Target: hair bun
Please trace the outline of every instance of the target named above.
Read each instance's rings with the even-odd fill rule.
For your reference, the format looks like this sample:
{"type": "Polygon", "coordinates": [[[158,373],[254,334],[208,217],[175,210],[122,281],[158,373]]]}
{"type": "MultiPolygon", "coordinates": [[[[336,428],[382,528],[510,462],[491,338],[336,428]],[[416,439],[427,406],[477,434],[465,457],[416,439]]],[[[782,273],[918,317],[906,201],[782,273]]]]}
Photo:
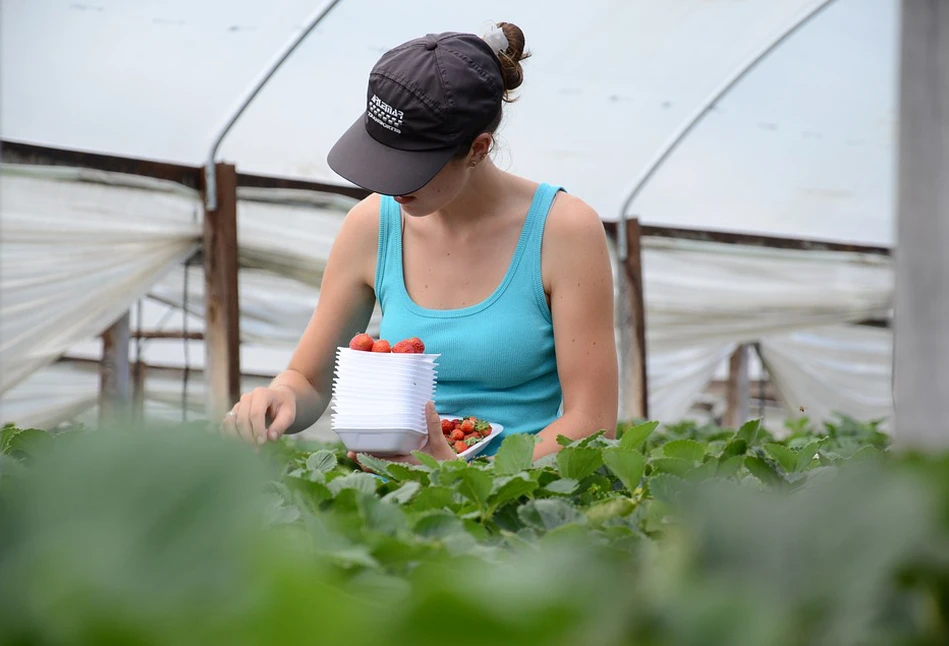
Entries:
{"type": "Polygon", "coordinates": [[[523,32],[517,25],[507,22],[500,22],[496,24],[502,31],[507,40],[508,46],[498,54],[500,60],[505,92],[504,101],[509,102],[514,100],[509,94],[518,87],[523,83],[523,69],[520,61],[530,57],[530,53],[525,51],[525,37],[523,32]]]}

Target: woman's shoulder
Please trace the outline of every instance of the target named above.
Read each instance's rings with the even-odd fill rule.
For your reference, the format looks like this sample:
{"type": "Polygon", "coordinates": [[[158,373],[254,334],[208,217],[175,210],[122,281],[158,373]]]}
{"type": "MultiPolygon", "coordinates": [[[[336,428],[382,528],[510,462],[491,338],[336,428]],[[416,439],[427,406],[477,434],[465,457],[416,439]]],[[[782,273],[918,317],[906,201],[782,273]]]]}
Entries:
{"type": "Polygon", "coordinates": [[[578,236],[582,239],[601,239],[605,234],[603,224],[597,211],[582,199],[564,191],[560,191],[550,208],[545,229],[545,236],[561,239],[566,242],[574,239],[578,236]]]}

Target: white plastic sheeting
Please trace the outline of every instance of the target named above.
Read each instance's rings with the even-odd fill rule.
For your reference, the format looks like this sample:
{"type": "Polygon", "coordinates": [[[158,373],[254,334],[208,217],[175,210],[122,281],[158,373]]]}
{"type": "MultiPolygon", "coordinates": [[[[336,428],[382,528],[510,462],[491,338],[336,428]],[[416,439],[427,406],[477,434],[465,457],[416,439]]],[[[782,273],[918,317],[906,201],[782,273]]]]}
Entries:
{"type": "Polygon", "coordinates": [[[892,355],[892,333],[887,330],[863,326],[827,326],[797,331],[780,337],[763,340],[761,349],[780,399],[791,416],[805,415],[814,421],[831,420],[839,413],[863,420],[882,420],[881,429],[892,430],[893,402],[891,381],[892,355]]]}
{"type": "MultiPolygon", "coordinates": [[[[785,388],[790,412],[814,399],[813,393],[825,384],[815,371],[814,354],[805,354],[802,344],[788,341],[799,331],[871,319],[887,319],[892,307],[892,274],[890,258],[866,254],[771,249],[727,244],[648,238],[643,239],[644,296],[646,308],[650,417],[671,421],[684,414],[724,360],[738,344],[761,341],[769,348],[784,348],[784,363],[769,365],[775,378],[791,384],[785,388]],[[801,351],[795,357],[793,347],[801,351]]],[[[840,373],[841,394],[831,389],[820,397],[829,406],[862,418],[882,416],[878,397],[871,408],[852,393],[860,385],[847,383],[840,373]]],[[[889,390],[889,370],[880,371],[879,357],[850,353],[844,339],[840,339],[840,361],[849,360],[854,373],[868,372],[876,379],[873,392],[889,390]]],[[[828,357],[833,355],[832,340],[839,336],[827,338],[828,357]]]]}
{"type": "MultiPolygon", "coordinates": [[[[564,186],[588,200],[605,219],[615,219],[629,190],[662,149],[695,118],[722,89],[785,33],[827,3],[825,10],[782,43],[708,113],[631,207],[646,223],[890,243],[897,0],[782,0],[734,2],[699,0],[542,0],[455,2],[404,0],[393,6],[373,0],[343,0],[267,84],[225,140],[220,155],[248,172],[340,182],[324,162],[330,146],[364,108],[367,73],[385,49],[431,31],[478,30],[485,20],[511,20],[524,28],[532,58],[525,62],[525,83],[502,128],[499,164],[517,173],[564,186]]],[[[0,132],[5,139],[202,165],[221,120],[250,83],[318,5],[311,0],[277,0],[265,6],[254,0],[164,0],[160,3],[107,0],[68,3],[45,0],[4,0],[0,39],[0,132]]]]}
{"type": "MultiPolygon", "coordinates": [[[[386,48],[429,31],[476,30],[486,19],[514,21],[524,28],[531,52],[520,100],[509,107],[501,133],[498,165],[525,176],[562,185],[590,202],[605,219],[615,219],[629,190],[718,93],[779,39],[813,14],[706,113],[645,187],[629,211],[645,223],[892,245],[897,1],[889,0],[782,0],[755,2],[617,0],[454,3],[406,0],[394,8],[369,0],[344,0],[278,72],[227,137],[220,153],[241,171],[340,182],[324,163],[329,146],[363,108],[368,70],[386,48]]],[[[220,119],[315,6],[308,0],[278,0],[266,6],[247,0],[64,3],[47,0],[3,0],[0,28],[0,137],[38,144],[201,165],[220,119]]],[[[834,398],[833,388],[821,394],[816,357],[799,335],[820,326],[853,374],[873,374],[873,394],[889,389],[888,372],[877,354],[851,352],[839,336],[843,322],[884,315],[889,307],[889,267],[883,259],[653,244],[647,240],[645,251],[651,410],[669,420],[682,413],[736,342],[762,338],[789,407],[792,400],[834,398]]],[[[316,287],[345,202],[307,194],[242,190],[240,205],[242,320],[251,365],[279,370],[318,298],[316,287]]],[[[3,378],[12,382],[11,364],[30,372],[75,338],[44,345],[31,335],[7,354],[8,295],[24,288],[7,277],[36,270],[9,260],[5,227],[3,245],[3,378]]],[[[81,206],[110,213],[129,186],[69,185],[92,201],[70,198],[59,218],[81,206]]],[[[124,291],[124,300],[67,289],[69,279],[52,291],[93,300],[103,326],[148,286],[144,277],[124,291]]],[[[841,387],[841,396],[809,410],[848,409],[861,418],[883,409],[841,387]]],[[[148,205],[176,223],[192,212],[169,204],[179,198],[195,209],[195,195],[170,189],[148,205]]],[[[152,288],[153,296],[180,305],[183,275],[176,269],[152,288]]],[[[36,320],[85,321],[90,311],[69,314],[34,304],[36,320]]],[[[202,282],[195,269],[189,279],[189,309],[200,315],[202,282]]],[[[167,354],[174,365],[184,344],[151,343],[148,360],[167,354]]],[[[71,347],[94,354],[96,328],[88,321],[87,341],[71,347]]],[[[26,206],[46,203],[45,185],[35,184],[26,206]]],[[[33,334],[25,314],[19,316],[14,332],[33,334]]],[[[149,273],[145,265],[158,259],[140,254],[135,271],[149,273]]],[[[102,280],[97,288],[118,294],[118,283],[102,280]]],[[[3,226],[10,210],[3,190],[3,226]]],[[[183,235],[171,224],[170,237],[183,235]]]]}
{"type": "MultiPolygon", "coordinates": [[[[847,322],[886,318],[892,306],[890,258],[867,254],[782,250],[647,237],[642,241],[651,417],[670,422],[683,417],[736,344],[761,341],[768,354],[769,365],[790,412],[801,406],[820,411],[842,411],[861,418],[886,417],[889,374],[885,349],[876,345],[874,353],[856,352],[838,333],[847,322]],[[830,330],[818,353],[815,348],[814,328],[830,330]],[[848,378],[847,369],[868,383],[848,378]],[[828,387],[825,380],[840,384],[839,391],[828,387]]],[[[271,375],[283,370],[318,301],[320,280],[332,241],[350,202],[299,191],[264,195],[241,191],[238,220],[241,267],[239,278],[243,369],[249,373],[271,375]]],[[[38,211],[31,221],[34,229],[85,209],[92,213],[81,224],[96,244],[117,239],[106,235],[116,224],[100,213],[110,202],[86,202],[85,191],[130,191],[151,210],[136,209],[131,201],[117,203],[112,214],[135,232],[136,251],[162,245],[168,234],[165,222],[180,221],[183,250],[191,250],[196,233],[189,209],[194,208],[193,194],[169,199],[164,186],[118,187],[121,177],[100,173],[80,179],[73,171],[32,170],[21,178],[18,169],[6,169],[5,179],[46,183],[32,188],[48,197],[52,218],[38,211]]],[[[132,298],[148,294],[140,326],[136,307],[132,327],[203,330],[203,268],[177,265],[138,287],[132,298]]],[[[12,415],[59,417],[95,403],[95,385],[68,393],[59,367],[0,400],[5,421],[12,415]],[[50,380],[44,411],[30,411],[24,403],[45,379],[50,380]],[[54,403],[55,393],[62,393],[62,402],[54,403]]],[[[204,365],[203,344],[198,341],[145,341],[141,357],[148,364],[201,369],[204,365]]],[[[21,337],[11,348],[5,372],[25,375],[37,366],[24,360],[46,346],[32,337],[21,337]]],[[[98,292],[73,294],[77,307],[90,305],[81,296],[95,297],[95,309],[108,312],[130,305],[128,293],[103,284],[98,292]]],[[[92,328],[59,349],[73,357],[97,359],[102,345],[93,338],[100,328],[92,328]]],[[[61,300],[45,301],[24,299],[20,317],[68,321],[58,316],[61,300]]],[[[70,254],[76,281],[88,277],[91,269],[114,256],[100,251],[90,256],[70,254]]],[[[46,257],[64,241],[48,233],[31,252],[46,257]]],[[[57,233],[76,246],[74,227],[57,233]]],[[[368,329],[374,334],[378,328],[378,307],[368,329]]],[[[4,282],[3,303],[9,303],[7,287],[17,283],[4,282]]],[[[194,378],[189,392],[204,385],[194,378]]],[[[4,208],[3,221],[16,222],[4,208]]]]}
{"type": "Polygon", "coordinates": [[[175,184],[74,170],[19,168],[5,165],[0,180],[0,366],[0,393],[58,357],[72,345],[99,333],[110,325],[165,272],[177,264],[195,248],[199,231],[196,194],[175,184]]]}

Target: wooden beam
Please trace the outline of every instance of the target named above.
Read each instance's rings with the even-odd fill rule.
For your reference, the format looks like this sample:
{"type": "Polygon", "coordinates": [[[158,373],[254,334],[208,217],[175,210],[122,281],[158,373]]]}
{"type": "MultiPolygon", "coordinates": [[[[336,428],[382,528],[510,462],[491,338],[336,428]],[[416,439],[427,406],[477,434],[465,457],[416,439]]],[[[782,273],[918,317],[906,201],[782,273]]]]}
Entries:
{"type": "Polygon", "coordinates": [[[782,237],[720,231],[681,228],[651,225],[640,225],[641,237],[655,237],[760,247],[795,250],[844,252],[888,256],[891,252],[890,248],[877,246],[845,243],[825,240],[782,237]]]}
{"type": "MultiPolygon", "coordinates": [[[[3,140],[0,144],[3,161],[9,163],[76,167],[135,175],[173,181],[198,190],[202,186],[201,167],[150,160],[48,147],[22,142],[3,140]]],[[[255,174],[239,173],[237,177],[238,186],[245,187],[294,189],[342,195],[358,199],[368,196],[371,192],[358,187],[325,183],[298,178],[290,178],[255,174]]]]}
{"type": "Polygon", "coordinates": [[[205,330],[206,375],[208,391],[207,413],[210,420],[219,420],[240,397],[240,357],[238,284],[236,171],[234,165],[217,163],[216,173],[218,204],[214,211],[205,210],[204,220],[205,315],[206,319],[205,330]]]}
{"type": "MultiPolygon", "coordinates": [[[[620,333],[619,366],[619,384],[620,398],[618,415],[621,422],[639,418],[644,419],[648,417],[648,397],[644,301],[639,226],[638,219],[627,220],[627,258],[618,274],[618,301],[616,309],[616,326],[620,333]]],[[[615,242],[618,232],[616,227],[605,226],[607,232],[615,242]]]]}
{"type": "Polygon", "coordinates": [[[102,358],[100,366],[99,417],[99,425],[103,427],[115,427],[127,424],[130,420],[131,401],[129,359],[129,312],[126,312],[102,334],[102,358]]]}
{"type": "Polygon", "coordinates": [[[949,3],[945,0],[903,0],[901,4],[901,31],[898,213],[895,294],[895,406],[894,447],[944,449],[949,446],[949,435],[943,414],[949,387],[949,239],[949,3]]]}
{"type": "Polygon", "coordinates": [[[155,339],[178,340],[186,339],[191,340],[204,340],[204,333],[200,331],[166,330],[142,330],[131,333],[131,338],[136,339],[155,339]]]}
{"type": "Polygon", "coordinates": [[[748,418],[749,413],[748,347],[740,344],[731,355],[729,361],[729,369],[726,390],[726,406],[723,423],[726,428],[738,429],[748,418]]]}

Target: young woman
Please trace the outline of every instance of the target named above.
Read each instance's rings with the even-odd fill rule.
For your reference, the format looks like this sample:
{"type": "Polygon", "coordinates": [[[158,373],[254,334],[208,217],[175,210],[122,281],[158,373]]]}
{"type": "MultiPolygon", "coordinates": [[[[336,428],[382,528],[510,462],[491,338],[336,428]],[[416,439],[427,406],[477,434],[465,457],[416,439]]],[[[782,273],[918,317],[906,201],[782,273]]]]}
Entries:
{"type": "MultiPolygon", "coordinates": [[[[377,298],[382,310],[380,337],[394,342],[409,337],[421,337],[428,352],[441,353],[435,403],[428,403],[429,441],[424,449],[438,459],[455,458],[441,430],[438,414],[479,417],[504,425],[504,434],[537,433],[536,459],[558,450],[557,435],[580,438],[604,428],[613,433],[617,419],[617,358],[614,339],[612,274],[604,230],[597,213],[581,200],[556,187],[512,175],[495,166],[490,157],[503,106],[523,81],[524,33],[512,23],[500,23],[485,36],[463,33],[432,34],[400,45],[384,54],[370,73],[366,111],[332,148],[327,160],[336,173],[374,192],[348,212],[328,259],[316,310],[287,368],[267,387],[245,394],[224,419],[225,432],[259,444],[309,427],[325,412],[331,395],[336,348],[365,330],[377,298]]],[[[496,438],[484,453],[495,453],[501,441],[496,438]]]]}

